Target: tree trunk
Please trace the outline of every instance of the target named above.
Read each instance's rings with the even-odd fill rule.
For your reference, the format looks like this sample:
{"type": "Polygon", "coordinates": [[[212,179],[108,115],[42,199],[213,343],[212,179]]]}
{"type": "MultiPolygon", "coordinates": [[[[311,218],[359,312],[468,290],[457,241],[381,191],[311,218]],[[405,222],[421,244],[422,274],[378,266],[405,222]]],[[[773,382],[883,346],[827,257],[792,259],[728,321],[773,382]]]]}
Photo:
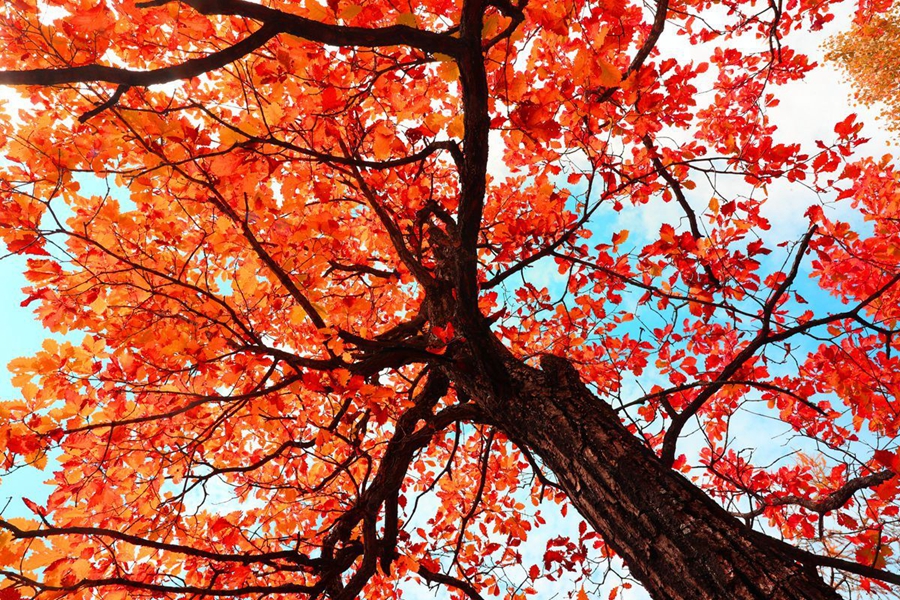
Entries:
{"type": "Polygon", "coordinates": [[[580,381],[576,372],[565,360],[546,356],[539,370],[507,360],[500,384],[496,368],[491,379],[466,377],[459,385],[474,393],[473,384],[482,388],[472,395],[509,438],[540,456],[545,466],[553,472],[579,512],[623,559],[630,570],[654,599],[721,600],[836,599],[841,597],[823,581],[814,568],[802,566],[778,550],[756,542],[747,528],[677,472],[663,466],[656,456],[623,426],[611,407],[594,396],[580,381]]]}

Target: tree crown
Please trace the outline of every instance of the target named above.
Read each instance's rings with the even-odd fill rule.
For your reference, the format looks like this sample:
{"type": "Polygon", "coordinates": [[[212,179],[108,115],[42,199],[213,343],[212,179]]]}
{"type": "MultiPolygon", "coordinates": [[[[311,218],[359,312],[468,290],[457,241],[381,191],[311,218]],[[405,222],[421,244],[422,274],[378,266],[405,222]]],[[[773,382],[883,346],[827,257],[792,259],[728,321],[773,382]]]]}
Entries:
{"type": "Polygon", "coordinates": [[[767,112],[778,103],[779,86],[803,78],[815,65],[789,45],[793,31],[820,28],[833,17],[831,2],[752,3],[661,0],[649,8],[626,0],[535,2],[432,1],[402,6],[381,0],[310,2],[223,0],[14,0],[0,8],[0,83],[19,85],[29,104],[3,121],[0,235],[11,252],[28,256],[26,302],[54,335],[39,353],[9,365],[22,397],[0,404],[2,467],[54,465],[48,501],[29,504],[35,518],[0,520],[1,597],[274,597],[387,598],[415,582],[445,586],[456,596],[526,598],[568,572],[579,600],[595,589],[618,545],[582,525],[577,536],[550,537],[544,548],[528,549],[551,505],[566,509],[576,484],[556,478],[545,459],[502,419],[532,378],[552,373],[560,390],[586,384],[601,411],[614,410],[636,440],[740,518],[803,549],[796,560],[835,571],[834,585],[875,594],[900,578],[889,571],[898,549],[898,360],[900,186],[892,159],[856,158],[862,127],[851,114],[813,147],[782,140],[767,112]],[[781,238],[768,216],[769,189],[800,182],[807,191],[804,232],[781,238]],[[707,53],[694,61],[662,53],[663,32],[707,53]],[[773,423],[749,443],[735,433],[740,420],[773,423]],[[639,212],[650,214],[651,230],[614,225],[639,212]]]}

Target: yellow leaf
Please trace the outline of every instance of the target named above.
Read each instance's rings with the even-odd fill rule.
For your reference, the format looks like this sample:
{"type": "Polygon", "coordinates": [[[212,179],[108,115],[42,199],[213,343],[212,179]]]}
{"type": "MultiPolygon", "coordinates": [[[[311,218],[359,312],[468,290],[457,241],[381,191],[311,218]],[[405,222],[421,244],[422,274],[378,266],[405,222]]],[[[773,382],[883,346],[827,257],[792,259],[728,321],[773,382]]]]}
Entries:
{"type": "Polygon", "coordinates": [[[91,569],[91,563],[87,560],[82,558],[78,558],[69,566],[73,574],[80,580],[85,579],[89,573],[91,569]]]}
{"type": "Polygon", "coordinates": [[[598,50],[602,49],[603,47],[608,30],[608,27],[604,26],[599,28],[598,32],[591,36],[591,42],[594,48],[598,50]]]}
{"type": "Polygon", "coordinates": [[[312,306],[321,317],[326,318],[328,317],[328,313],[323,305],[315,302],[311,302],[312,306]]]}
{"type": "Polygon", "coordinates": [[[460,114],[453,118],[449,125],[447,129],[448,134],[452,137],[461,139],[464,135],[464,125],[463,116],[464,115],[460,114]]]}
{"type": "Polygon", "coordinates": [[[12,534],[7,531],[0,531],[0,566],[5,566],[17,563],[22,559],[18,551],[19,549],[12,544],[13,538],[12,534]]]}
{"type": "Polygon", "coordinates": [[[39,450],[33,458],[28,457],[28,462],[30,462],[30,466],[34,467],[41,471],[45,469],[48,461],[47,454],[43,450],[39,450]]]}
{"type": "Polygon", "coordinates": [[[36,396],[39,390],[38,386],[32,382],[29,381],[20,386],[20,390],[24,399],[28,401],[33,400],[36,396]]]}
{"type": "MultiPolygon", "coordinates": [[[[299,326],[303,324],[308,316],[306,312],[301,306],[295,306],[290,310],[289,320],[292,325],[299,326]]],[[[324,306],[315,302],[311,302],[311,305],[322,318],[327,318],[327,312],[324,306]]]]}
{"type": "Polygon", "coordinates": [[[328,470],[325,464],[319,461],[315,461],[312,465],[308,470],[309,480],[313,482],[316,482],[324,476],[328,474],[328,470]]]}
{"type": "Polygon", "coordinates": [[[401,555],[396,560],[398,574],[401,575],[410,571],[415,572],[419,570],[419,563],[415,558],[405,555],[401,555]]]}
{"type": "Polygon", "coordinates": [[[226,148],[245,141],[247,138],[243,135],[232,129],[227,127],[221,127],[218,133],[221,146],[226,148]]]}
{"type": "Polygon", "coordinates": [[[712,197],[709,203],[709,209],[714,213],[718,213],[719,211],[719,207],[720,207],[718,199],[716,197],[712,197]]]}
{"type": "Polygon", "coordinates": [[[314,0],[307,0],[306,6],[308,13],[308,18],[318,21],[326,21],[328,14],[326,7],[318,3],[314,0]]]}
{"type": "Polygon", "coordinates": [[[441,63],[438,67],[438,75],[444,80],[448,82],[453,82],[457,81],[459,74],[459,69],[455,62],[447,62],[445,63],[441,63]]]}
{"type": "Polygon", "coordinates": [[[397,20],[397,24],[402,25],[413,28],[417,28],[417,23],[415,15],[411,12],[405,12],[398,15],[397,20]]]}
{"type": "Polygon", "coordinates": [[[424,119],[426,125],[433,135],[441,131],[448,120],[446,115],[439,112],[430,112],[424,119]]]}
{"type": "Polygon", "coordinates": [[[500,22],[499,16],[497,14],[493,14],[484,20],[482,31],[482,35],[485,37],[491,37],[496,31],[500,22]]]}
{"type": "Polygon", "coordinates": [[[107,306],[106,300],[102,297],[98,297],[92,304],[91,302],[90,308],[97,314],[102,314],[106,310],[107,306]]]}
{"type": "Polygon", "coordinates": [[[295,306],[291,309],[289,319],[292,325],[298,326],[302,325],[306,318],[306,313],[300,306],[295,306]]]}
{"type": "Polygon", "coordinates": [[[602,59],[599,59],[598,63],[600,74],[600,83],[607,87],[613,87],[619,85],[622,78],[621,73],[616,66],[602,59]]]}
{"type": "Polygon", "coordinates": [[[379,128],[374,135],[373,149],[374,157],[378,160],[384,160],[390,157],[391,153],[391,148],[393,140],[393,135],[386,133],[383,129],[379,128]]]}
{"type": "Polygon", "coordinates": [[[350,21],[358,15],[362,11],[362,7],[358,5],[350,5],[343,10],[340,15],[340,19],[346,22],[350,21]]]}

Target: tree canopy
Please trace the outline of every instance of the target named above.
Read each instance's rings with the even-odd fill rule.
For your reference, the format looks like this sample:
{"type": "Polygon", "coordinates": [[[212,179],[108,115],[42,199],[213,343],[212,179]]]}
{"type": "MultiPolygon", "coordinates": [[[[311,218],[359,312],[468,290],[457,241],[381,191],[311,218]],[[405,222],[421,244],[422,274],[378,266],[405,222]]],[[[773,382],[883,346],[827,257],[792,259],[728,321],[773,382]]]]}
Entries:
{"type": "Polygon", "coordinates": [[[851,29],[834,37],[827,42],[828,58],[844,69],[854,86],[857,100],[866,106],[880,105],[886,125],[895,132],[900,127],[897,115],[900,108],[900,92],[896,83],[900,75],[896,57],[900,42],[900,13],[897,8],[888,5],[883,12],[862,13],[851,29]]]}
{"type": "Polygon", "coordinates": [[[27,499],[32,518],[0,517],[0,598],[312,598],[395,598],[438,586],[453,598],[595,597],[634,594],[640,586],[653,598],[830,598],[897,594],[900,543],[900,357],[900,177],[892,157],[863,157],[861,123],[849,113],[813,145],[787,139],[770,117],[783,85],[803,79],[816,65],[791,45],[796,31],[818,31],[833,18],[834,1],[566,0],[557,2],[318,0],[11,0],[0,6],[0,84],[16,86],[27,102],[1,115],[0,235],[11,253],[27,256],[25,300],[51,335],[40,352],[9,364],[19,395],[0,404],[2,469],[45,469],[53,487],[47,502],[27,499]],[[771,222],[779,203],[804,221],[798,234],[771,222]],[[556,528],[560,513],[583,519],[571,534],[556,528]],[[807,199],[778,197],[786,182],[804,190],[807,199]],[[612,576],[622,559],[629,574],[612,576]]]}

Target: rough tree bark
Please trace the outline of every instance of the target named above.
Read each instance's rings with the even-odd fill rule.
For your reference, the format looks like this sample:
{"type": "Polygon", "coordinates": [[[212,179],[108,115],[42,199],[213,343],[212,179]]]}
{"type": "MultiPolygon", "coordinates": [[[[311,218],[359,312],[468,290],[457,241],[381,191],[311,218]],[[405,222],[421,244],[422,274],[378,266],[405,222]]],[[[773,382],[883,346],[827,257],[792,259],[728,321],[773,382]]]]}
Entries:
{"type": "MultiPolygon", "coordinates": [[[[666,466],[624,426],[610,406],[592,394],[580,380],[576,371],[564,358],[544,356],[538,370],[506,356],[502,357],[475,377],[471,367],[454,378],[456,384],[473,395],[490,418],[512,441],[538,454],[580,513],[619,555],[653,598],[689,600],[836,599],[841,597],[821,579],[815,568],[798,562],[777,547],[761,544],[761,539],[680,474],[666,466]],[[497,377],[501,359],[505,373],[497,377]]],[[[483,341],[478,354],[485,358],[483,341]]]]}

